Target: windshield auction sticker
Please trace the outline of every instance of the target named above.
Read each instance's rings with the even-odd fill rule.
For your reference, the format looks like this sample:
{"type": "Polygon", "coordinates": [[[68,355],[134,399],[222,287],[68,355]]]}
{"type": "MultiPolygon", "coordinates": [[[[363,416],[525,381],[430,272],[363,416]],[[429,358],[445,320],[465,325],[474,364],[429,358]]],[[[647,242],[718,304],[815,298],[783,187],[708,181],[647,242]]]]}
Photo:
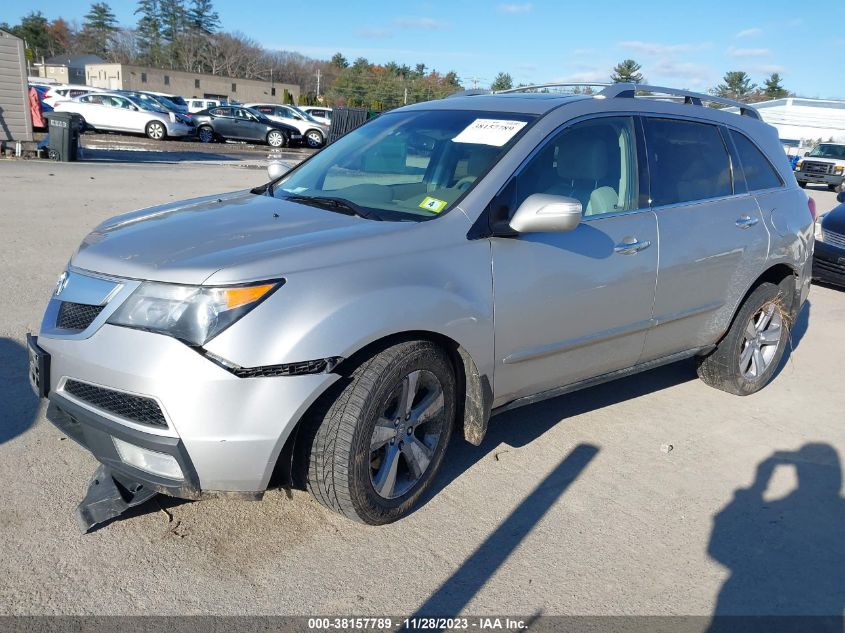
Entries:
{"type": "Polygon", "coordinates": [[[484,119],[477,119],[451,140],[457,143],[483,144],[500,147],[505,144],[524,127],[528,124],[523,121],[484,119]]]}
{"type": "Polygon", "coordinates": [[[425,209],[434,213],[439,213],[446,207],[448,203],[446,201],[431,197],[425,197],[423,201],[418,205],[421,208],[425,209]]]}

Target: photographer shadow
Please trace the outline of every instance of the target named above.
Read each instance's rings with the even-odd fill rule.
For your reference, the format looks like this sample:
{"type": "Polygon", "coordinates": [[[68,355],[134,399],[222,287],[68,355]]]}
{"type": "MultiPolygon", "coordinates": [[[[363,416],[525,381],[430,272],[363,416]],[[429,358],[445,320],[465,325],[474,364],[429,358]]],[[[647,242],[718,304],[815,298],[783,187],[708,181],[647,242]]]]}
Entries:
{"type": "Polygon", "coordinates": [[[758,465],[755,479],[750,487],[737,490],[732,501],[715,516],[708,552],[711,557],[730,569],[730,576],[721,588],[710,629],[711,633],[726,631],[756,631],[843,630],[843,609],[845,605],[845,499],[841,496],[842,474],[839,456],[834,448],[825,443],[808,443],[797,451],[776,452],[758,465]],[[766,490],[776,470],[783,467],[794,467],[798,486],[782,498],[767,500],[766,490]]]}

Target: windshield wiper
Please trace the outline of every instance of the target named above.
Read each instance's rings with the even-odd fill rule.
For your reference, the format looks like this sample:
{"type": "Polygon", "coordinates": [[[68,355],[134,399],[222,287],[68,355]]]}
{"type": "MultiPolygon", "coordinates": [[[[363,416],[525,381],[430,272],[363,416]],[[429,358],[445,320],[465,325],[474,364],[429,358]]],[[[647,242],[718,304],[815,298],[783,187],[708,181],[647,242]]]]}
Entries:
{"type": "Polygon", "coordinates": [[[285,199],[292,201],[310,205],[336,212],[360,217],[377,221],[382,219],[374,213],[347,199],[338,197],[322,196],[287,195],[285,199]]]}

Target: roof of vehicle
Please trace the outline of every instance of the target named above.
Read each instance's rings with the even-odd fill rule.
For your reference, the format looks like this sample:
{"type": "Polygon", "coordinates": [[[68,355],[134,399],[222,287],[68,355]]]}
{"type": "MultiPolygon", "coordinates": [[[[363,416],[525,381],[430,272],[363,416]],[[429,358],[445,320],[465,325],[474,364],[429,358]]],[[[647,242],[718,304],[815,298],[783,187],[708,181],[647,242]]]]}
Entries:
{"type": "Polygon", "coordinates": [[[649,109],[659,109],[670,111],[683,107],[684,114],[691,114],[690,106],[697,108],[696,116],[718,119],[722,117],[726,110],[736,110],[727,116],[739,116],[747,120],[761,121],[760,114],[752,107],[747,104],[717,96],[666,87],[634,84],[585,84],[550,83],[521,87],[500,92],[466,91],[438,101],[425,102],[401,108],[406,109],[480,110],[489,112],[516,113],[543,115],[562,105],[587,100],[595,102],[597,111],[602,109],[600,103],[625,99],[629,103],[648,101],[650,105],[649,109]],[[603,86],[599,91],[590,90],[591,94],[575,94],[560,91],[562,89],[585,88],[594,86],[603,86]],[[731,107],[720,109],[703,107],[706,102],[731,107]]]}

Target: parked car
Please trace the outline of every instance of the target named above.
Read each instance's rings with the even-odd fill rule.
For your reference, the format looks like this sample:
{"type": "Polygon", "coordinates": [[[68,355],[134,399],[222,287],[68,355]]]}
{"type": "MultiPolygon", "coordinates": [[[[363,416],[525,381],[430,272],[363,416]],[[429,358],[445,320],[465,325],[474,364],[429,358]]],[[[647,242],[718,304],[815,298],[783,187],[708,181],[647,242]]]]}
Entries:
{"type": "Polygon", "coordinates": [[[186,115],[189,111],[187,103],[181,96],[165,93],[150,91],[141,91],[145,94],[151,95],[159,98],[166,103],[173,104],[169,109],[186,115]]]}
{"type": "Polygon", "coordinates": [[[202,99],[192,98],[187,101],[189,114],[198,112],[222,105],[226,105],[224,101],[215,99],[202,99]]]}
{"type": "Polygon", "coordinates": [[[835,143],[821,143],[805,154],[803,158],[797,162],[795,176],[800,186],[805,188],[808,183],[819,183],[827,185],[829,191],[842,191],[845,180],[845,144],[835,143]]]}
{"type": "Polygon", "coordinates": [[[218,106],[192,115],[197,126],[199,140],[205,143],[213,142],[217,140],[233,140],[266,143],[272,147],[287,147],[292,140],[300,141],[302,137],[297,129],[279,122],[273,121],[258,112],[242,106],[218,106]]]}
{"type": "Polygon", "coordinates": [[[218,491],[261,495],[275,474],[290,474],[323,505],[359,522],[381,525],[407,515],[434,481],[453,434],[479,445],[493,414],[686,358],[695,358],[703,382],[738,396],[756,393],[772,379],[788,343],[788,328],[810,291],[814,218],[806,194],[798,187],[774,130],[747,104],[679,90],[615,83],[596,96],[518,92],[456,97],[399,108],[371,120],[268,184],[254,189],[171,203],[118,216],[97,226],[73,255],[49,302],[38,337],[28,337],[33,385],[50,400],[47,417],[101,460],[95,495],[80,506],[88,522],[111,517],[157,491],[192,500],[218,491]],[[739,107],[742,115],[702,106],[707,101],[739,107]]]}
{"type": "Polygon", "coordinates": [[[320,122],[292,106],[275,104],[259,103],[250,103],[245,106],[261,113],[271,120],[286,124],[297,129],[308,146],[314,148],[319,148],[324,144],[328,134],[329,126],[320,122]]]}
{"type": "Polygon", "coordinates": [[[829,212],[819,216],[816,221],[814,258],[813,263],[813,278],[819,281],[845,287],[845,192],[839,192],[836,199],[840,204],[829,212]]]}
{"type": "Polygon", "coordinates": [[[137,101],[139,100],[147,104],[153,109],[160,110],[166,112],[172,112],[178,115],[177,118],[183,121],[190,121],[193,117],[188,113],[183,111],[177,104],[165,97],[146,92],[121,90],[116,92],[126,95],[137,101]]]}
{"type": "Polygon", "coordinates": [[[69,101],[59,101],[55,106],[56,111],[74,112],[82,116],[86,125],[97,130],[141,133],[154,140],[163,140],[169,137],[180,137],[193,136],[196,132],[195,126],[188,117],[163,110],[154,106],[152,102],[136,99],[126,93],[95,93],[83,95],[69,101]]]}
{"type": "Polygon", "coordinates": [[[90,86],[78,85],[62,84],[49,87],[43,98],[44,103],[55,109],[57,101],[68,100],[93,92],[107,92],[106,90],[90,86]]]}
{"type": "Polygon", "coordinates": [[[330,125],[332,116],[332,108],[330,108],[319,106],[299,106],[299,109],[313,117],[317,121],[325,124],[330,125]]]}

